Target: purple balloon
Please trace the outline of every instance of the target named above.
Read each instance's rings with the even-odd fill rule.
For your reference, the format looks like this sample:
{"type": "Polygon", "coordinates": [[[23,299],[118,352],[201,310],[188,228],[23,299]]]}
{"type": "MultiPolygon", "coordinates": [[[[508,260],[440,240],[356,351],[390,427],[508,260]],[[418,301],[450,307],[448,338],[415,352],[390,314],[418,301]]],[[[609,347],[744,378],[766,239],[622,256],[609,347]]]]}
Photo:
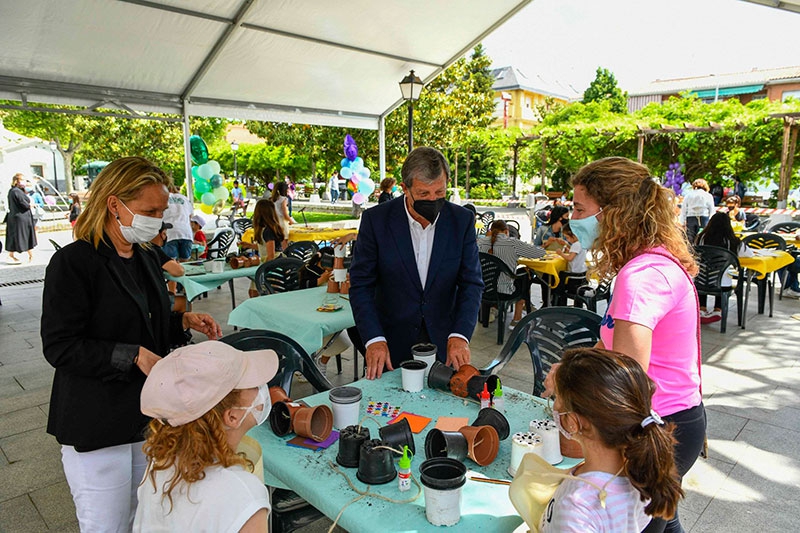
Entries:
{"type": "Polygon", "coordinates": [[[270,191],[274,189],[274,183],[270,182],[268,185],[268,188],[270,191]]]}
{"type": "Polygon", "coordinates": [[[350,134],[347,134],[344,141],[344,153],[346,157],[349,161],[353,161],[358,155],[358,149],[355,141],[350,134]]]}

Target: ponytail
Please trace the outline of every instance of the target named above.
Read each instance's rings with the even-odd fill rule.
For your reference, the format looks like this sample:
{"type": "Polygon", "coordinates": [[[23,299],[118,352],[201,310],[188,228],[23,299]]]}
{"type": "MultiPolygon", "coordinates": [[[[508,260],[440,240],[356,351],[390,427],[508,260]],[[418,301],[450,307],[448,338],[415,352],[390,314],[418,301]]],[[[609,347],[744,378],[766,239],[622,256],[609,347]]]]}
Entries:
{"type": "Polygon", "coordinates": [[[508,231],[508,227],[506,223],[502,220],[495,220],[491,225],[489,230],[489,234],[491,238],[490,247],[487,253],[494,255],[493,250],[497,237],[500,233],[504,233],[508,231]]]}
{"type": "Polygon", "coordinates": [[[623,456],[625,460],[625,474],[644,499],[651,499],[644,511],[650,516],[670,519],[675,515],[679,499],[684,495],[674,461],[674,448],[676,441],[673,435],[674,423],[666,426],[653,423],[643,428],[637,427],[633,430],[628,443],[623,449],[623,456]]]}

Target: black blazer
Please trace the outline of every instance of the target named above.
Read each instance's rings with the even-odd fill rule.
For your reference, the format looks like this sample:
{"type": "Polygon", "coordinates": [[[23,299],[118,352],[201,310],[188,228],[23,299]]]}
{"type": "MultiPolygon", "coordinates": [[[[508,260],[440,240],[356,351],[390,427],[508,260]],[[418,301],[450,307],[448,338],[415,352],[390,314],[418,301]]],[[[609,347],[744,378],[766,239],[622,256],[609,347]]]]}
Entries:
{"type": "Polygon", "coordinates": [[[468,210],[447,201],[437,219],[426,284],[422,286],[415,260],[404,196],[368,209],[363,214],[350,271],[350,301],[356,324],[362,339],[366,342],[378,336],[386,336],[393,366],[411,358],[411,347],[417,339],[424,321],[430,339],[438,348],[437,358],[445,362],[448,335],[458,333],[470,340],[476,325],[483,287],[473,215],[468,210]]]}
{"type": "Polygon", "coordinates": [[[55,369],[47,429],[62,444],[71,445],[83,451],[140,441],[149,418],[140,413],[140,394],[146,376],[132,363],[140,345],[161,356],[167,355],[170,346],[183,341],[182,315],[171,311],[161,267],[153,250],[134,245],[134,256],[141,266],[143,288],[136,285],[114,248],[102,241],[97,249],[89,242],[77,241],[55,252],[46,270],[41,325],[44,356],[55,369]]]}

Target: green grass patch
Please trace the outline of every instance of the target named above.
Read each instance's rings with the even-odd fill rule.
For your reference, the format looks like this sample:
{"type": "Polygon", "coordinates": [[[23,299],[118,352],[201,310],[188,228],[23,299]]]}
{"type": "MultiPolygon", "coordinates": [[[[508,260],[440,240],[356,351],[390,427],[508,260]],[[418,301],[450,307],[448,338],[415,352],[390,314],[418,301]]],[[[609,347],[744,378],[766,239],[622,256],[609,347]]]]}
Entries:
{"type": "MultiPolygon", "coordinates": [[[[315,223],[349,220],[355,218],[350,215],[346,214],[322,212],[311,212],[305,211],[305,218],[308,223],[315,223]]],[[[295,211],[293,217],[297,221],[301,223],[303,222],[303,214],[295,211]]]]}

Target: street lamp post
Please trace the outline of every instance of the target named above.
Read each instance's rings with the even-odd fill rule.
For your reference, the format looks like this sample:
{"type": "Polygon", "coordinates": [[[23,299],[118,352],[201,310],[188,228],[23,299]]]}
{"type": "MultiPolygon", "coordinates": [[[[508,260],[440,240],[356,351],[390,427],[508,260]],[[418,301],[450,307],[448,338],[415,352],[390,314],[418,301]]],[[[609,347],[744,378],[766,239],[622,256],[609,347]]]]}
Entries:
{"type": "Polygon", "coordinates": [[[408,101],[409,116],[408,119],[408,148],[409,154],[413,149],[413,102],[419,99],[421,90],[423,86],[422,81],[415,75],[414,70],[411,70],[409,74],[399,83],[403,99],[408,101]]]}
{"type": "Polygon", "coordinates": [[[58,192],[58,186],[57,165],[56,154],[57,148],[57,144],[54,140],[49,142],[49,146],[52,152],[53,158],[54,187],[58,192]]]}
{"type": "Polygon", "coordinates": [[[238,142],[234,140],[235,141],[232,141],[230,145],[233,152],[234,174],[234,178],[238,178],[237,157],[237,153],[239,146],[238,142]]]}

